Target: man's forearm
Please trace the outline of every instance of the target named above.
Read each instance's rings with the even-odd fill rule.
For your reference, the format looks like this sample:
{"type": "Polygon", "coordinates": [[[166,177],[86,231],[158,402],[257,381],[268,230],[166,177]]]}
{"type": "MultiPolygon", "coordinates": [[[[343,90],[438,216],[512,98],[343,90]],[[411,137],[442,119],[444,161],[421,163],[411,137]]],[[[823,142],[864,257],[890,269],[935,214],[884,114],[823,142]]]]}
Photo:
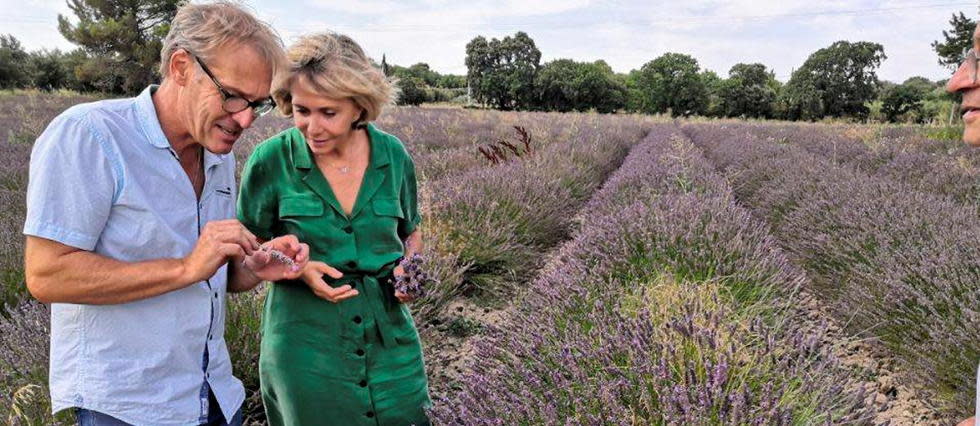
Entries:
{"type": "Polygon", "coordinates": [[[56,254],[51,251],[53,247],[65,247],[52,241],[29,237],[25,249],[25,274],[29,290],[37,299],[45,303],[110,304],[120,304],[149,298],[185,287],[193,283],[186,278],[184,263],[179,259],[160,259],[138,262],[123,262],[84,250],[75,250],[56,254]]]}

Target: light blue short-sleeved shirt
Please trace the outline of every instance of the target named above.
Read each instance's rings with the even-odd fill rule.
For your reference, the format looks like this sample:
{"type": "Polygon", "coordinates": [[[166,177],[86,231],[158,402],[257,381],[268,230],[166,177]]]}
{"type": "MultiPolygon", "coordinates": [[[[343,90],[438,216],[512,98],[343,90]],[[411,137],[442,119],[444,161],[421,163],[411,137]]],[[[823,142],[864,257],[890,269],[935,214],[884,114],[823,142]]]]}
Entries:
{"type": "MultiPolygon", "coordinates": [[[[156,89],[152,85],[135,98],[102,101],[74,106],[55,118],[35,143],[31,157],[24,234],[49,239],[118,260],[132,262],[163,258],[181,258],[191,253],[201,229],[209,221],[235,218],[236,191],[234,156],[205,152],[206,181],[200,202],[162,130],[150,94],[156,89]]],[[[50,386],[53,411],[77,407],[98,411],[132,424],[149,425],[197,424],[208,416],[207,382],[227,419],[232,417],[244,401],[244,387],[233,375],[224,336],[227,265],[209,279],[153,298],[117,305],[51,304],[50,386]]]]}

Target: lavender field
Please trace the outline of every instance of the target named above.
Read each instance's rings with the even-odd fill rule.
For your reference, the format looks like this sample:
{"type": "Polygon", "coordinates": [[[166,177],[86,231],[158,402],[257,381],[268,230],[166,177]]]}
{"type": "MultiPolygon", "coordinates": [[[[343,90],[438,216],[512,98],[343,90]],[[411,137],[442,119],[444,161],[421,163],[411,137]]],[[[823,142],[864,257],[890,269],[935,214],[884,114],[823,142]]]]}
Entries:
{"type": "MultiPolygon", "coordinates": [[[[411,305],[423,339],[433,398],[432,420],[443,425],[657,424],[670,425],[951,424],[972,412],[977,361],[980,357],[980,210],[980,155],[952,142],[927,139],[920,128],[745,122],[679,122],[644,116],[505,112],[454,109],[398,108],[387,111],[377,125],[404,140],[420,172],[428,273],[438,279],[426,298],[411,305]]],[[[30,300],[22,281],[24,197],[31,143],[48,119],[80,99],[36,96],[0,98],[0,237],[0,421],[15,424],[71,423],[69,415],[50,416],[46,384],[48,331],[47,307],[30,300]]],[[[226,336],[236,371],[248,388],[247,423],[263,424],[257,374],[260,315],[264,291],[230,296],[226,336]]],[[[244,136],[235,151],[241,165],[256,144],[291,125],[286,118],[263,118],[244,136]]]]}

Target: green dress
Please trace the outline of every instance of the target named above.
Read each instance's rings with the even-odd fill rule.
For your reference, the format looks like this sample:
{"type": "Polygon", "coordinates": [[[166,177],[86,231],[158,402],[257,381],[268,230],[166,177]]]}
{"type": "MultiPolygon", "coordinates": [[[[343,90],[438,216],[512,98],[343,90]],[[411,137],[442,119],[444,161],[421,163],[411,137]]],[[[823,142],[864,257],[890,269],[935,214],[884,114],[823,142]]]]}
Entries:
{"type": "Polygon", "coordinates": [[[397,301],[389,280],[394,263],[404,252],[403,241],[420,223],[414,165],[400,140],[369,125],[370,159],[350,217],[344,213],[329,184],[315,164],[302,133],[294,127],[258,145],[244,167],[238,205],[238,219],[262,240],[291,233],[310,246],[310,258],[331,265],[345,274],[339,281],[323,276],[334,287],[350,283],[360,294],[337,304],[318,298],[302,281],[282,281],[272,284],[264,308],[259,371],[262,395],[269,422],[273,425],[428,425],[424,409],[431,405],[418,334],[407,307],[397,301]]]}

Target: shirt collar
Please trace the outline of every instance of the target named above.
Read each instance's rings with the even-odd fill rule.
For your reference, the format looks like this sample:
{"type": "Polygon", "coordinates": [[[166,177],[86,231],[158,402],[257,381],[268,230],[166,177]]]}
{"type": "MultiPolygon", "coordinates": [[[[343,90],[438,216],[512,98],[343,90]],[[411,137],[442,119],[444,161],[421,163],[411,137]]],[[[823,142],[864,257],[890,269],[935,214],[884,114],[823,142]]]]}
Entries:
{"type": "MultiPolygon", "coordinates": [[[[386,135],[369,122],[367,128],[371,150],[368,168],[373,169],[382,167],[390,163],[390,153],[387,145],[380,140],[386,135]]],[[[293,164],[295,168],[302,169],[308,169],[312,168],[313,162],[312,155],[308,146],[304,138],[298,128],[294,128],[293,136],[291,146],[293,164]]]]}
{"type": "MultiPolygon", "coordinates": [[[[136,98],[136,107],[139,123],[150,144],[156,148],[165,149],[172,149],[169,141],[165,135],[160,124],[153,100],[152,95],[159,87],[159,85],[150,85],[141,92],[136,98]]],[[[205,170],[223,163],[226,154],[216,154],[204,149],[204,166],[205,170]]]]}
{"type": "Polygon", "coordinates": [[[146,136],[148,142],[153,146],[159,148],[169,148],[170,144],[163,131],[159,121],[158,116],[153,103],[152,95],[159,87],[159,85],[150,85],[141,92],[136,98],[135,105],[140,126],[146,136]]]}

